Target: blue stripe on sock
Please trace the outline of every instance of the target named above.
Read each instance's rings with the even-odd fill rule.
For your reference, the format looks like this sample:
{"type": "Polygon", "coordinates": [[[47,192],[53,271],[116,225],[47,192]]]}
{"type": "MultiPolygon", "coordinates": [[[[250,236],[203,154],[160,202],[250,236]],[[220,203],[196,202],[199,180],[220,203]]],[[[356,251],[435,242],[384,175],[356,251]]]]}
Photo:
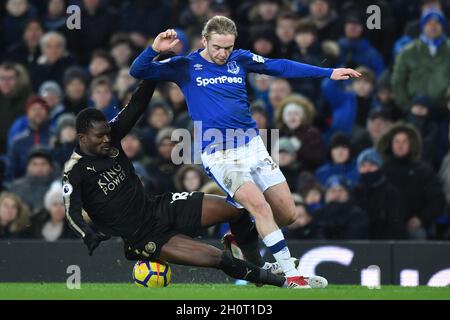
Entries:
{"type": "Polygon", "coordinates": [[[280,251],[284,248],[286,247],[286,242],[283,238],[283,240],[281,240],[272,246],[268,247],[268,248],[272,254],[274,254],[280,251]]]}

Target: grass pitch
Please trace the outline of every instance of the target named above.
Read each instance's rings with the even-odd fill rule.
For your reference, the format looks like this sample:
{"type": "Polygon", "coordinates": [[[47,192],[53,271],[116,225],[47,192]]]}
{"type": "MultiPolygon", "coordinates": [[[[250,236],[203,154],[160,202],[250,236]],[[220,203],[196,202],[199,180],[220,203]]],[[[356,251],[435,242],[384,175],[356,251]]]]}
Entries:
{"type": "Polygon", "coordinates": [[[259,288],[252,285],[238,286],[231,284],[172,284],[165,288],[141,288],[132,283],[122,283],[118,284],[108,283],[82,283],[80,290],[69,290],[64,283],[0,283],[0,300],[450,300],[450,287],[433,288],[424,286],[415,287],[383,286],[379,289],[370,289],[366,287],[346,285],[330,285],[326,289],[292,290],[267,286],[259,288]]]}

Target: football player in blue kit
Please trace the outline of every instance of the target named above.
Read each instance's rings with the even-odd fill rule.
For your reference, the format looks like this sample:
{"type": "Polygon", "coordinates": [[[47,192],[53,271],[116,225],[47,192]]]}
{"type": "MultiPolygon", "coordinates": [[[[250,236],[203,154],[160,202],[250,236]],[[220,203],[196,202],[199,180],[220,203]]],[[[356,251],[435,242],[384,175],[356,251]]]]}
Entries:
{"type": "MultiPolygon", "coordinates": [[[[285,59],[268,59],[246,50],[234,49],[234,45],[237,35],[236,24],[230,19],[223,16],[215,16],[206,23],[202,33],[203,48],[186,56],[176,56],[160,61],[154,61],[161,54],[169,52],[179,41],[175,30],[170,29],[158,35],[151,46],[147,48],[136,58],[131,67],[130,73],[134,78],[175,82],[181,89],[186,99],[190,116],[194,122],[195,134],[195,142],[201,151],[202,162],[206,172],[228,195],[227,200],[238,208],[244,207],[254,218],[257,231],[262,240],[276,260],[276,265],[285,275],[291,285],[309,287],[308,278],[301,276],[294,263],[280,227],[288,225],[295,220],[295,207],[291,193],[282,172],[269,154],[259,134],[255,121],[251,118],[246,88],[246,75],[251,72],[286,78],[315,77],[328,77],[333,80],[343,80],[361,76],[356,70],[345,68],[322,68],[285,59]]],[[[246,258],[255,252],[255,247],[242,248],[240,239],[244,238],[252,226],[250,222],[231,229],[246,258]]],[[[314,281],[326,284],[326,279],[314,276],[314,281]]],[[[252,243],[257,243],[257,235],[252,243]]]]}

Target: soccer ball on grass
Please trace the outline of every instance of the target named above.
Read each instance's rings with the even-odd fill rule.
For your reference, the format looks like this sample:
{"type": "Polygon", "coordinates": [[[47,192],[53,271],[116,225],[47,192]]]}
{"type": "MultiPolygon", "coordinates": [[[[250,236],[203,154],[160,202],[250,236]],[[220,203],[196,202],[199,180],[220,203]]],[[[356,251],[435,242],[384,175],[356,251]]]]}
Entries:
{"type": "Polygon", "coordinates": [[[157,288],[164,287],[168,286],[170,282],[171,278],[171,269],[168,263],[161,261],[151,261],[141,260],[136,262],[133,269],[133,279],[136,285],[143,287],[157,288]]]}

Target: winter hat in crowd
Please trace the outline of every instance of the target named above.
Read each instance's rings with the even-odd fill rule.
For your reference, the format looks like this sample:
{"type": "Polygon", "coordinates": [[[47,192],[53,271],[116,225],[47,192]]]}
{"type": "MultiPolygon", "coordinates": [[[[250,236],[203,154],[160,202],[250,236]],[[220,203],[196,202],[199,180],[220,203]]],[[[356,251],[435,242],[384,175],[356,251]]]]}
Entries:
{"type": "Polygon", "coordinates": [[[325,185],[326,190],[327,190],[333,187],[340,186],[344,187],[345,189],[349,189],[350,185],[349,182],[344,176],[340,175],[333,175],[329,177],[326,182],[325,185]]]}
{"type": "Polygon", "coordinates": [[[63,96],[62,95],[62,90],[58,83],[54,81],[45,81],[39,88],[38,94],[40,97],[44,97],[48,95],[49,93],[59,97],[63,96]]]}
{"type": "Polygon", "coordinates": [[[336,133],[332,136],[330,144],[330,150],[334,148],[340,147],[344,147],[350,149],[351,149],[351,142],[349,137],[348,137],[344,134],[340,132],[339,132],[337,133],[336,133]]]}
{"type": "Polygon", "coordinates": [[[59,134],[63,129],[67,127],[71,127],[76,128],[76,116],[70,113],[64,113],[66,114],[62,114],[58,119],[56,125],[56,132],[59,137],[59,134]]]}
{"type": "Polygon", "coordinates": [[[423,13],[420,19],[420,30],[423,31],[425,25],[432,19],[434,19],[439,22],[444,30],[447,26],[446,18],[444,14],[440,10],[433,8],[428,10],[423,13]]]}
{"type": "Polygon", "coordinates": [[[377,108],[372,108],[368,116],[369,121],[370,120],[381,119],[388,121],[393,121],[393,117],[390,111],[385,108],[381,107],[377,108]]]}
{"type": "Polygon", "coordinates": [[[357,163],[358,169],[363,163],[367,162],[371,163],[375,165],[380,168],[383,166],[383,161],[379,153],[373,148],[369,148],[364,150],[360,153],[360,154],[357,159],[357,163]]]}
{"type": "Polygon", "coordinates": [[[49,110],[49,107],[46,101],[42,98],[37,96],[33,96],[28,99],[25,106],[25,110],[28,111],[28,110],[31,106],[35,104],[39,104],[43,106],[47,112],[48,114],[49,110]]]}
{"type": "Polygon", "coordinates": [[[429,110],[431,107],[431,100],[429,96],[428,95],[420,94],[422,95],[417,95],[412,98],[410,106],[412,107],[413,106],[419,105],[429,110]]]}

